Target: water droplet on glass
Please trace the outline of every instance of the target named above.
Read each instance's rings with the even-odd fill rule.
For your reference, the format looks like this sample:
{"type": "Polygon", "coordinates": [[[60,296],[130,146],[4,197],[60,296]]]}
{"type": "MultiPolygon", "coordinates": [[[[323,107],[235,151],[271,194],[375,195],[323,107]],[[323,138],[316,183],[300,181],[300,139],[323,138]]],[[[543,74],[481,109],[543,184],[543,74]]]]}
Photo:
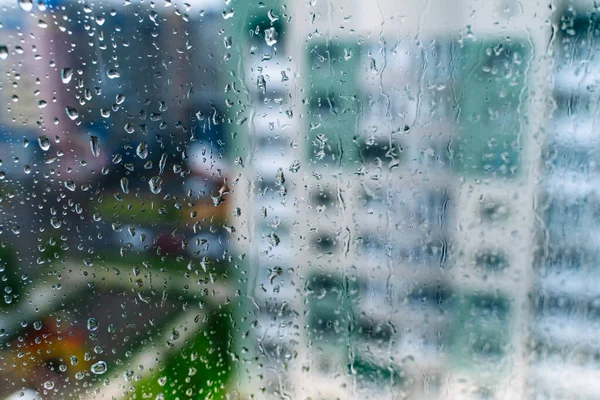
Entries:
{"type": "Polygon", "coordinates": [[[107,71],[107,75],[109,79],[113,79],[121,77],[118,71],[114,69],[110,69],[107,71]]]}
{"type": "Polygon", "coordinates": [[[38,331],[42,329],[42,322],[38,320],[39,321],[35,321],[33,324],[34,329],[38,331]]]}
{"type": "Polygon", "coordinates": [[[99,140],[98,136],[94,135],[93,134],[90,138],[90,146],[92,153],[94,157],[98,157],[100,153],[99,144],[99,140]]]}
{"type": "Polygon", "coordinates": [[[147,145],[145,142],[141,142],[137,147],[136,152],[137,156],[141,158],[142,159],[146,159],[148,155],[148,150],[147,145]]]}
{"type": "Polygon", "coordinates": [[[150,189],[153,194],[157,194],[161,192],[163,180],[160,176],[153,176],[149,181],[149,185],[150,189]]]}
{"type": "Polygon", "coordinates": [[[132,134],[135,130],[135,129],[132,123],[127,123],[124,128],[127,133],[132,134]]]}
{"type": "Polygon", "coordinates": [[[0,45],[0,59],[4,60],[8,58],[9,53],[8,49],[6,45],[0,45]]]}
{"type": "Polygon", "coordinates": [[[271,47],[272,46],[277,43],[277,32],[274,27],[270,27],[264,31],[264,38],[267,45],[271,47]]]}
{"type": "Polygon", "coordinates": [[[224,39],[224,45],[226,49],[230,49],[232,47],[232,43],[233,41],[232,37],[228,35],[224,39]]]}
{"type": "Polygon", "coordinates": [[[167,157],[168,157],[166,153],[163,153],[161,156],[159,163],[159,174],[162,175],[164,171],[164,169],[166,165],[167,157]]]}
{"type": "Polygon", "coordinates": [[[45,381],[43,385],[44,389],[48,390],[52,390],[54,387],[54,382],[50,381],[45,381]]]}
{"type": "Polygon", "coordinates": [[[97,375],[104,374],[107,370],[107,366],[106,362],[102,361],[99,361],[91,366],[91,371],[92,373],[97,375]]]}
{"type": "Polygon", "coordinates": [[[61,226],[62,225],[60,220],[57,217],[53,216],[50,221],[52,227],[56,229],[59,229],[61,226]]]}
{"type": "Polygon", "coordinates": [[[222,13],[223,19],[228,19],[234,16],[234,10],[231,8],[225,10],[224,9],[222,13]]]}
{"type": "Polygon", "coordinates": [[[271,245],[275,247],[278,246],[280,242],[280,238],[275,233],[271,233],[268,237],[268,241],[271,245]]]}
{"type": "Polygon", "coordinates": [[[128,178],[124,177],[120,179],[120,182],[121,188],[124,194],[128,194],[129,192],[129,183],[128,178]]]}
{"type": "Polygon", "coordinates": [[[99,328],[99,324],[97,320],[98,319],[91,317],[93,318],[89,318],[87,322],[87,329],[91,331],[95,331],[99,328]]]}
{"type": "Polygon", "coordinates": [[[74,107],[66,106],[66,112],[68,116],[71,120],[74,120],[78,118],[79,116],[78,112],[74,107]]]}
{"type": "Polygon", "coordinates": [[[42,136],[38,137],[38,143],[40,148],[44,151],[48,151],[50,148],[51,143],[48,137],[44,135],[45,136],[42,136]]]}
{"type": "Polygon", "coordinates": [[[298,160],[296,160],[290,165],[289,170],[289,171],[295,173],[300,169],[301,165],[300,161],[298,160]]]}
{"type": "Polygon", "coordinates": [[[64,84],[68,84],[71,80],[73,75],[73,69],[71,68],[63,68],[61,72],[61,77],[62,81],[64,84]]]}
{"type": "Polygon", "coordinates": [[[279,186],[283,185],[285,182],[285,178],[282,169],[279,169],[277,172],[275,180],[275,184],[279,186]]]}
{"type": "Polygon", "coordinates": [[[29,12],[32,11],[33,7],[33,1],[31,0],[19,0],[19,5],[23,11],[29,12]]]}
{"type": "Polygon", "coordinates": [[[76,189],[76,185],[72,179],[69,179],[64,182],[64,186],[71,191],[75,191],[76,189]]]}
{"type": "Polygon", "coordinates": [[[264,76],[262,75],[258,75],[256,82],[257,86],[261,93],[265,94],[266,92],[266,81],[264,76]]]}

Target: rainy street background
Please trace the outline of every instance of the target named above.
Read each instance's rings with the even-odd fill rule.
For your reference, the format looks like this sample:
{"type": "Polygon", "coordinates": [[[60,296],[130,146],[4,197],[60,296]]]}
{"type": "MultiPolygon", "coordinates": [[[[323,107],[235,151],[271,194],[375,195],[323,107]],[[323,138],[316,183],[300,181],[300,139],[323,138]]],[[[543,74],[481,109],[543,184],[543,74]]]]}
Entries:
{"type": "Polygon", "coordinates": [[[583,0],[7,0],[0,1],[0,399],[368,399],[544,399],[600,399],[600,136],[596,136],[600,106],[600,4],[583,0]]]}

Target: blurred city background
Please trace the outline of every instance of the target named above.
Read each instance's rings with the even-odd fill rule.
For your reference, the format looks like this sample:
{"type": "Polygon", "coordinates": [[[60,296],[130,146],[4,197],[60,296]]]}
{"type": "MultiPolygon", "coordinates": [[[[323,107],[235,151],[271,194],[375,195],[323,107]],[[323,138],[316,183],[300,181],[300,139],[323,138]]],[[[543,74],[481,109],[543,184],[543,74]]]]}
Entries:
{"type": "Polygon", "coordinates": [[[600,95],[600,4],[582,0],[370,0],[0,0],[0,397],[11,399],[478,399],[600,399],[600,155],[600,137],[595,135],[600,95]]]}

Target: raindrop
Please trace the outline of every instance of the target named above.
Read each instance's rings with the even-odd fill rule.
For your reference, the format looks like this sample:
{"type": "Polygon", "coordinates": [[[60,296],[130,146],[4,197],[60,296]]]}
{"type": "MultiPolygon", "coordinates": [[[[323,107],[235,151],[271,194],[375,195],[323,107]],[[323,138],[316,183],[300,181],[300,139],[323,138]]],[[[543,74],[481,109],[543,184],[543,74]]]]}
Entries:
{"type": "Polygon", "coordinates": [[[50,222],[52,227],[56,229],[59,229],[61,226],[62,225],[60,220],[56,217],[55,216],[51,218],[50,222]]]}
{"type": "Polygon", "coordinates": [[[285,182],[285,178],[282,169],[279,169],[277,172],[275,180],[275,184],[279,186],[283,185],[285,182]]]}
{"type": "Polygon", "coordinates": [[[43,385],[45,390],[52,390],[54,387],[54,382],[50,381],[45,381],[43,385]]]}
{"type": "Polygon", "coordinates": [[[230,49],[232,46],[232,42],[233,40],[231,36],[226,36],[224,39],[224,45],[226,49],[230,49]]]}
{"type": "Polygon", "coordinates": [[[135,129],[132,123],[127,123],[124,128],[127,133],[132,134],[135,130],[135,129]]]}
{"type": "Polygon", "coordinates": [[[127,178],[126,177],[122,177],[120,181],[121,188],[124,194],[128,194],[129,192],[129,182],[127,178]]]}
{"type": "Polygon", "coordinates": [[[95,331],[99,328],[99,324],[96,318],[95,318],[92,317],[88,319],[87,324],[87,329],[90,331],[95,331]]]}
{"type": "Polygon", "coordinates": [[[19,0],[19,5],[23,11],[29,12],[32,11],[33,7],[33,1],[31,0],[19,0]]]}
{"type": "Polygon", "coordinates": [[[161,192],[163,180],[160,176],[153,176],[149,181],[149,185],[150,189],[153,194],[157,194],[161,192]]]}
{"type": "Polygon", "coordinates": [[[121,77],[118,71],[114,69],[110,69],[107,71],[107,75],[109,79],[113,79],[121,77]]]}
{"type": "Polygon", "coordinates": [[[223,19],[227,19],[232,18],[234,14],[234,10],[231,8],[225,10],[224,9],[222,13],[223,19]]]}
{"type": "Polygon", "coordinates": [[[42,322],[38,320],[39,321],[35,321],[33,324],[34,329],[38,331],[42,329],[42,322]]]}
{"type": "Polygon", "coordinates": [[[69,179],[64,182],[64,186],[71,191],[75,191],[76,189],[76,185],[72,179],[69,179]]]}
{"type": "Polygon", "coordinates": [[[78,118],[79,116],[78,112],[74,107],[66,106],[66,112],[68,116],[71,120],[74,120],[78,118]]]}
{"type": "Polygon", "coordinates": [[[271,47],[275,44],[277,43],[277,32],[274,27],[270,27],[270,28],[265,30],[264,33],[264,38],[267,45],[271,47]]]}
{"type": "Polygon", "coordinates": [[[264,94],[266,93],[266,81],[264,76],[262,75],[258,75],[256,83],[259,90],[264,94]]]}
{"type": "Polygon", "coordinates": [[[92,153],[94,157],[98,157],[100,153],[99,144],[99,140],[98,136],[94,135],[93,134],[90,138],[90,146],[92,153]]]}
{"type": "Polygon", "coordinates": [[[4,60],[8,58],[9,53],[8,49],[6,45],[0,45],[0,59],[4,60]]]}
{"type": "Polygon", "coordinates": [[[50,148],[51,143],[48,137],[44,135],[45,136],[42,136],[38,137],[38,143],[40,148],[44,151],[48,151],[50,148]]]}
{"type": "Polygon", "coordinates": [[[91,371],[92,373],[97,375],[104,374],[107,370],[107,366],[106,362],[102,361],[99,361],[91,366],[91,371]]]}
{"type": "Polygon", "coordinates": [[[268,240],[271,245],[275,247],[279,245],[280,241],[280,238],[275,233],[271,233],[268,237],[268,240]]]}
{"type": "Polygon", "coordinates": [[[166,165],[167,157],[168,157],[166,153],[163,153],[161,156],[159,163],[159,174],[162,175],[164,171],[164,169],[166,165]]]}
{"type": "Polygon", "coordinates": [[[147,145],[145,142],[141,142],[137,147],[136,152],[137,156],[141,158],[142,159],[146,159],[148,155],[148,150],[147,145]]]}
{"type": "Polygon", "coordinates": [[[71,68],[63,68],[61,72],[61,77],[62,81],[64,84],[68,84],[71,80],[73,75],[73,69],[71,68]]]}
{"type": "Polygon", "coordinates": [[[300,161],[298,160],[296,160],[290,165],[289,170],[291,172],[296,173],[300,169],[301,165],[300,161]]]}

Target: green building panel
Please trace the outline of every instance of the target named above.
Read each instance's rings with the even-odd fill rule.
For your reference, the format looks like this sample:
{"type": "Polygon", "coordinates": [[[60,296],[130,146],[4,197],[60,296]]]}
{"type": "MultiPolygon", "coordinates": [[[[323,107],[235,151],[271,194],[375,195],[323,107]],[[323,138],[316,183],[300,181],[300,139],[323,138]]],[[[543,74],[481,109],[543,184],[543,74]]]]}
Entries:
{"type": "Polygon", "coordinates": [[[309,163],[326,166],[351,166],[358,161],[358,146],[356,141],[357,129],[361,108],[361,99],[357,81],[361,79],[360,68],[360,46],[352,42],[322,40],[318,42],[313,41],[308,44],[307,48],[308,122],[308,140],[307,155],[309,163]]]}
{"type": "Polygon", "coordinates": [[[516,177],[519,172],[527,126],[527,77],[528,65],[531,49],[528,42],[514,39],[502,40],[464,41],[460,53],[460,70],[457,84],[458,102],[458,119],[460,124],[456,165],[462,174],[483,177],[516,177]]]}
{"type": "Polygon", "coordinates": [[[488,294],[463,294],[455,297],[452,308],[453,317],[449,332],[450,340],[450,357],[454,367],[474,373],[498,372],[502,361],[508,353],[510,345],[510,323],[511,317],[509,300],[501,296],[488,294]]]}

